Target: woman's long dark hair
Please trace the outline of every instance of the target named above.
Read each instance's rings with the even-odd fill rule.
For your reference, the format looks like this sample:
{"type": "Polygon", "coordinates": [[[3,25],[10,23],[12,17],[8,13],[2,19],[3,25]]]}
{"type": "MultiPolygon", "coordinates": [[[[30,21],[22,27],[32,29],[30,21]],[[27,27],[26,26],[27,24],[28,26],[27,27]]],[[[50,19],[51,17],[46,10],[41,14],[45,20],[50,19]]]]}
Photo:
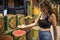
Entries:
{"type": "Polygon", "coordinates": [[[52,8],[50,3],[46,0],[44,0],[44,1],[40,3],[40,6],[41,8],[46,7],[48,10],[48,14],[50,15],[54,13],[53,9],[52,8]]]}

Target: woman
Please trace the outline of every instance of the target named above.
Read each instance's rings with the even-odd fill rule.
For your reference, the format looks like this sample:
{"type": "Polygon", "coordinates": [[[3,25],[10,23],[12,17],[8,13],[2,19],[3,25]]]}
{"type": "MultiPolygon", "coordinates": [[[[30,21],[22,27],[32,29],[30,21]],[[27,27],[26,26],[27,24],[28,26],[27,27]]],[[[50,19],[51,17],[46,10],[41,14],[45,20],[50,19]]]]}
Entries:
{"type": "Polygon", "coordinates": [[[53,10],[52,9],[50,3],[46,0],[42,2],[41,1],[40,8],[42,9],[40,9],[42,12],[40,16],[39,14],[39,16],[35,21],[34,23],[27,25],[20,25],[18,27],[20,28],[20,27],[21,26],[22,29],[23,28],[35,26],[38,22],[39,23],[40,29],[39,34],[40,40],[52,40],[52,36],[50,30],[51,24],[53,26],[54,34],[54,40],[58,40],[58,33],[57,28],[56,24],[57,26],[56,17],[53,10]]]}

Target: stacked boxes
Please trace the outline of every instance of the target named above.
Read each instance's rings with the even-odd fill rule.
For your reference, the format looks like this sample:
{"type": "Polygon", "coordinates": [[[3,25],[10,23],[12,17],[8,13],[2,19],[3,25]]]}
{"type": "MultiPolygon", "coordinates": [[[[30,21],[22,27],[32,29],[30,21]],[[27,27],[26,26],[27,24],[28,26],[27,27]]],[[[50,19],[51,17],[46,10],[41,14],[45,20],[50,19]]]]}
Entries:
{"type": "Polygon", "coordinates": [[[6,32],[4,34],[12,35],[11,34],[15,29],[19,29],[16,27],[21,24],[24,24],[24,15],[20,14],[15,15],[13,14],[9,14],[5,16],[4,15],[5,26],[4,30],[5,29],[4,31],[6,32]]]}
{"type": "MultiPolygon", "coordinates": [[[[17,25],[21,25],[21,24],[30,24],[33,23],[33,18],[29,16],[28,16],[24,18],[24,15],[21,14],[17,14],[18,15],[8,14],[9,15],[3,16],[2,14],[0,14],[0,33],[2,33],[3,31],[5,31],[4,33],[5,33],[5,36],[7,34],[8,35],[14,36],[14,38],[15,40],[39,40],[39,35],[38,36],[39,28],[38,27],[33,27],[33,28],[31,28],[32,29],[28,28],[26,29],[26,31],[25,31],[26,33],[22,35],[17,36],[13,34],[14,31],[17,31],[18,28],[17,28],[17,25]],[[4,25],[4,21],[5,21],[5,25],[4,25]],[[28,29],[30,29],[29,31],[28,29]],[[4,26],[6,26],[4,27],[4,26]],[[2,24],[3,24],[3,25],[2,24]],[[5,30],[4,30],[5,29],[5,30]],[[13,34],[13,35],[12,35],[13,34]]],[[[16,32],[17,33],[17,32],[16,32]]],[[[20,34],[20,33],[19,33],[20,34]]],[[[18,35],[18,34],[17,35],[18,35]]]]}
{"type": "Polygon", "coordinates": [[[39,27],[37,26],[35,27],[33,27],[32,30],[32,40],[39,40],[39,27]]]}
{"type": "Polygon", "coordinates": [[[0,14],[0,35],[4,30],[4,25],[5,27],[4,22],[4,18],[3,14],[0,14]]]}
{"type": "Polygon", "coordinates": [[[15,29],[17,25],[16,24],[16,15],[11,14],[7,14],[9,15],[4,16],[4,20],[5,24],[4,31],[9,31],[7,30],[15,29]]]}
{"type": "Polygon", "coordinates": [[[33,19],[32,16],[26,16],[25,19],[25,24],[27,25],[33,23],[33,19]]]}
{"type": "Polygon", "coordinates": [[[8,14],[7,17],[7,22],[8,30],[10,30],[16,28],[17,24],[16,26],[16,15],[10,14],[8,14]]]}
{"type": "Polygon", "coordinates": [[[27,32],[26,30],[26,40],[32,40],[32,30],[28,30],[27,32]]]}
{"type": "Polygon", "coordinates": [[[24,19],[24,15],[22,14],[17,14],[17,25],[19,25],[24,24],[25,20],[24,19]]]}
{"type": "Polygon", "coordinates": [[[14,40],[26,40],[26,32],[23,30],[14,30],[16,31],[12,32],[13,37],[14,35],[14,40]]]}
{"type": "Polygon", "coordinates": [[[13,37],[9,35],[1,35],[0,38],[0,40],[13,40],[13,37]]]}

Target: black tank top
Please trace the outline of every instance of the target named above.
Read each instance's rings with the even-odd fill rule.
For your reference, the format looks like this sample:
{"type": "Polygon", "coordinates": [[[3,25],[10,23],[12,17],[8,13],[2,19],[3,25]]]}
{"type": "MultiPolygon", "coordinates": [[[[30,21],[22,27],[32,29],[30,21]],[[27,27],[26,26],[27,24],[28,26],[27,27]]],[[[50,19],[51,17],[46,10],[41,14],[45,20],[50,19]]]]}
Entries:
{"type": "Polygon", "coordinates": [[[47,16],[44,20],[40,20],[39,18],[38,22],[40,27],[43,28],[50,28],[50,27],[52,23],[48,21],[48,17],[47,16]]]}

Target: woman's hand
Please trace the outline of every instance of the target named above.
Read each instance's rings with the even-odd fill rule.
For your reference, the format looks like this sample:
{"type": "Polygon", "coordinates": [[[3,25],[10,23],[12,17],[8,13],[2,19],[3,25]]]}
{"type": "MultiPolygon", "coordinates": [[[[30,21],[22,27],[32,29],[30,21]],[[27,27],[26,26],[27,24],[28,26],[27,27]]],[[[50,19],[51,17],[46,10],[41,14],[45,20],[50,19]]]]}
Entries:
{"type": "Polygon", "coordinates": [[[26,25],[23,24],[21,25],[16,26],[19,28],[26,28],[26,25]]]}

